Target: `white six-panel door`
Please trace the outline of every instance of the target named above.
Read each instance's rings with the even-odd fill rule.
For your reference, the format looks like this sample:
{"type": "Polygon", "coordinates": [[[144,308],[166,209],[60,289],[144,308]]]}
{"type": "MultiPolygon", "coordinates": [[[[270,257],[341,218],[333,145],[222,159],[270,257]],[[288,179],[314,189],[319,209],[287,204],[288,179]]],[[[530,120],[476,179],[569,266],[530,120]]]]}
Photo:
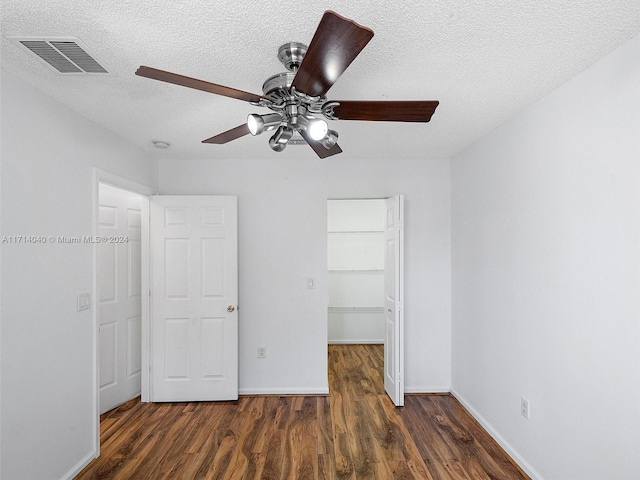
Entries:
{"type": "Polygon", "coordinates": [[[237,198],[233,196],[154,196],[151,200],[152,295],[151,304],[151,402],[229,400],[238,399],[238,325],[237,198]]]}
{"type": "Polygon", "coordinates": [[[384,383],[386,391],[395,405],[404,406],[404,295],[403,289],[404,251],[404,206],[404,198],[401,194],[387,199],[387,221],[385,233],[385,332],[384,355],[384,383]]]}
{"type": "Polygon", "coordinates": [[[100,365],[100,413],[107,411],[139,394],[141,387],[141,247],[141,197],[137,195],[101,183],[99,191],[99,235],[107,240],[98,243],[98,290],[100,365]]]}

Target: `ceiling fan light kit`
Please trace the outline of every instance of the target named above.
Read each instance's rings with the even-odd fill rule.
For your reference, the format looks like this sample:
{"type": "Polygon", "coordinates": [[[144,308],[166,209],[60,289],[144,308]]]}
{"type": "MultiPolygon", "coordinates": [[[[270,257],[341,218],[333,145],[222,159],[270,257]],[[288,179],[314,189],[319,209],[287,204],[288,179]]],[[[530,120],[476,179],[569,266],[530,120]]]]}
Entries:
{"type": "Polygon", "coordinates": [[[294,134],[294,130],[290,127],[282,125],[276,130],[276,133],[269,139],[269,144],[272,149],[277,152],[281,152],[286,146],[294,134]]]}
{"type": "Polygon", "coordinates": [[[327,122],[321,119],[318,119],[310,115],[303,115],[299,115],[297,121],[299,128],[304,128],[308,132],[310,137],[316,141],[320,141],[324,139],[328,132],[328,126],[327,122]]]}
{"type": "Polygon", "coordinates": [[[272,130],[279,126],[283,121],[281,114],[274,113],[272,114],[259,115],[257,114],[249,114],[247,118],[247,125],[252,136],[258,135],[266,131],[272,130]]]}
{"type": "Polygon", "coordinates": [[[203,141],[203,143],[224,144],[248,134],[255,136],[267,131],[276,130],[268,143],[275,152],[283,151],[296,131],[321,159],[343,152],[337,143],[338,133],[330,128],[322,116],[329,120],[397,121],[404,122],[429,122],[439,101],[327,101],[326,94],[333,85],[374,35],[373,31],[331,11],[326,10],[308,47],[302,43],[292,42],[282,45],[278,50],[278,58],[288,71],[269,77],[262,85],[263,96],[145,66],[138,67],[137,75],[246,101],[253,105],[270,109],[273,113],[261,115],[253,113],[248,115],[246,123],[203,141]]]}

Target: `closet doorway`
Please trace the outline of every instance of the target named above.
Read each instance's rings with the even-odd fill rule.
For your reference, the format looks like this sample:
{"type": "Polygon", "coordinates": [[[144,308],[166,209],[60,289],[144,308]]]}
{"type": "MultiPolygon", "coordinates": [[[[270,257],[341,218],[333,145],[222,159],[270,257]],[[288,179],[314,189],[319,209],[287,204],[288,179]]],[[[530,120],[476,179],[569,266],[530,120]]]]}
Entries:
{"type": "Polygon", "coordinates": [[[385,300],[384,283],[386,208],[386,199],[360,199],[356,200],[328,200],[327,210],[328,214],[328,340],[330,344],[384,344],[385,334],[385,300]]]}
{"type": "Polygon", "coordinates": [[[384,344],[384,388],[396,406],[404,406],[404,196],[398,195],[385,199],[363,200],[328,200],[328,339],[331,344],[384,344]]]}

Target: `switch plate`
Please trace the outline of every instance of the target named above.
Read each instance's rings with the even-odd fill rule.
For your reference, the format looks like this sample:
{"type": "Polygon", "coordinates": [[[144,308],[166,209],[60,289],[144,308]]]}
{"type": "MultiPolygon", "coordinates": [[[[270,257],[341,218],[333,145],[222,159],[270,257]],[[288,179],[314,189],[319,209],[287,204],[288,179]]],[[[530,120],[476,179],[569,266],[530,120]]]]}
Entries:
{"type": "Polygon", "coordinates": [[[258,358],[262,359],[266,358],[266,347],[264,346],[259,346],[258,349],[258,358]]]}
{"type": "Polygon", "coordinates": [[[315,288],[314,285],[314,279],[312,278],[308,278],[307,283],[307,287],[308,289],[312,289],[315,288]]]}
{"type": "Polygon", "coordinates": [[[530,417],[530,408],[529,401],[523,397],[521,397],[521,415],[527,419],[531,418],[530,417]]]}
{"type": "Polygon", "coordinates": [[[87,310],[91,308],[91,294],[89,293],[82,293],[77,295],[77,309],[78,311],[82,311],[87,310]]]}

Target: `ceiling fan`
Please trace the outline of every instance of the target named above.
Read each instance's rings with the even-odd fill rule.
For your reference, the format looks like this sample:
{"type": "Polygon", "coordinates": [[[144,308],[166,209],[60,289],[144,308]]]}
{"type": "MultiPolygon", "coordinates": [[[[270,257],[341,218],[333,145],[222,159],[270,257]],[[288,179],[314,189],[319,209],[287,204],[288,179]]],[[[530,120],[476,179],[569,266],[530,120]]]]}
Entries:
{"type": "Polygon", "coordinates": [[[337,143],[338,133],[330,129],[326,121],[318,117],[321,115],[330,120],[351,120],[417,122],[429,122],[439,101],[375,101],[347,100],[327,101],[325,96],[327,92],[372,38],[375,32],[331,11],[325,11],[309,46],[295,42],[287,43],[279,48],[278,57],[288,71],[271,76],[262,84],[263,95],[256,94],[145,66],[138,67],[136,75],[196,89],[245,101],[253,105],[268,108],[273,112],[264,115],[250,114],[244,124],[202,141],[211,144],[224,144],[248,134],[257,135],[265,131],[276,130],[269,141],[270,147],[277,152],[283,151],[297,131],[321,159],[343,152],[337,143]]]}

